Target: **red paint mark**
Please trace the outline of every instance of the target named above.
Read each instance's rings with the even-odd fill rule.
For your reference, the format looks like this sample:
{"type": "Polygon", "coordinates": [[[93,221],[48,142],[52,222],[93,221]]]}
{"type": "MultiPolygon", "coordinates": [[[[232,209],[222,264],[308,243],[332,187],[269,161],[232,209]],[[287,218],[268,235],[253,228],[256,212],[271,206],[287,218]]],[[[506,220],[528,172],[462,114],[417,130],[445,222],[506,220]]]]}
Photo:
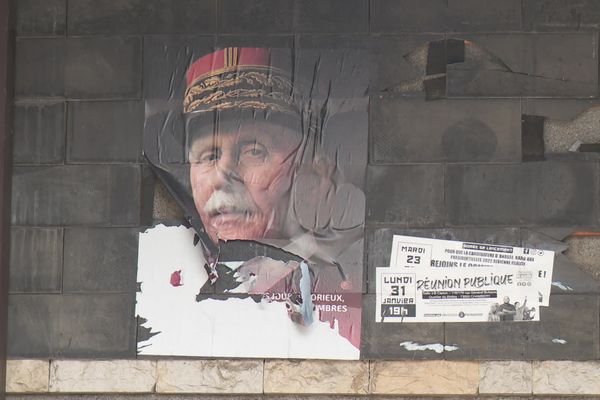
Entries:
{"type": "Polygon", "coordinates": [[[591,232],[583,231],[579,231],[578,232],[574,232],[571,236],[581,237],[592,236],[600,236],[600,232],[591,232]]]}
{"type": "Polygon", "coordinates": [[[352,282],[347,280],[345,280],[341,282],[340,287],[345,290],[348,290],[352,289],[352,282]]]}
{"type": "Polygon", "coordinates": [[[183,286],[181,274],[181,270],[177,270],[172,273],[170,279],[170,284],[175,287],[183,286]]]}

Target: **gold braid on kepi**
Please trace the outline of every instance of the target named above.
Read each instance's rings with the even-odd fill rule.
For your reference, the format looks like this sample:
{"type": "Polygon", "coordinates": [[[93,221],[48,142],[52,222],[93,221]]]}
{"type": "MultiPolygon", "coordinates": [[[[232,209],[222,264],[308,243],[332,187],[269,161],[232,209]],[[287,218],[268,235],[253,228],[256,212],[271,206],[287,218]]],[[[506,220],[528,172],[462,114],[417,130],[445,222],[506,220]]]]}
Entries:
{"type": "Polygon", "coordinates": [[[187,77],[188,84],[186,90],[183,103],[183,112],[189,114],[198,114],[218,111],[251,109],[299,116],[301,112],[292,95],[294,88],[292,82],[283,71],[270,65],[271,59],[271,50],[262,48],[227,48],[207,55],[194,62],[188,70],[187,77]]]}

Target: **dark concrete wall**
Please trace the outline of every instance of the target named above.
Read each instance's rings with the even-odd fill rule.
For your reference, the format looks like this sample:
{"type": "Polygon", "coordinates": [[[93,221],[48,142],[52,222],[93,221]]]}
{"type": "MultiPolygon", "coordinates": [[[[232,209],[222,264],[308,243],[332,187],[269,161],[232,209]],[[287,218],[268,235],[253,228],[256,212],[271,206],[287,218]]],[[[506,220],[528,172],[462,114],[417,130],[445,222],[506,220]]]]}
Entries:
{"type": "MultiPolygon", "coordinates": [[[[159,60],[152,50],[164,40],[187,40],[202,48],[227,45],[367,48],[372,55],[365,271],[368,279],[375,277],[375,267],[386,266],[393,232],[449,239],[550,247],[562,239],[558,233],[579,226],[599,227],[599,160],[597,153],[546,155],[546,161],[524,161],[524,155],[540,153],[522,138],[522,114],[571,119],[598,101],[598,35],[600,24],[600,4],[595,0],[183,0],[19,0],[18,13],[14,155],[9,353],[17,357],[135,357],[136,325],[134,311],[137,232],[151,222],[154,181],[140,155],[145,97],[152,97],[152,89],[144,79],[144,64],[159,60]],[[404,57],[430,41],[427,66],[412,64],[404,57]],[[464,63],[453,58],[455,44],[474,43],[478,48],[465,51],[464,63]],[[417,89],[401,88],[400,81],[418,80],[417,89]],[[509,69],[495,68],[502,61],[509,69]]],[[[542,322],[515,324],[374,324],[374,283],[368,280],[364,297],[363,352],[364,358],[600,359],[599,285],[564,257],[554,266],[558,277],[567,277],[572,291],[555,290],[550,307],[542,313],[542,322]],[[458,345],[462,350],[444,354],[407,352],[398,343],[408,341],[458,345]],[[567,339],[564,345],[552,344],[553,337],[567,339]]]]}

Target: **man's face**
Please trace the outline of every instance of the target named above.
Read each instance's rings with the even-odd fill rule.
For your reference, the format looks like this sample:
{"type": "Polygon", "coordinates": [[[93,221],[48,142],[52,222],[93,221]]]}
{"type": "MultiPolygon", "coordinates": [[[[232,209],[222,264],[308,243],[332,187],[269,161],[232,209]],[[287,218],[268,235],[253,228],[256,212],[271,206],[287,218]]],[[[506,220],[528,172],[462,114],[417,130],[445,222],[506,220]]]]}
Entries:
{"type": "Polygon", "coordinates": [[[510,301],[509,297],[507,296],[506,295],[503,299],[503,302],[506,304],[508,304],[510,301]]]}
{"type": "Polygon", "coordinates": [[[301,134],[278,125],[255,121],[224,125],[218,132],[199,135],[192,143],[189,150],[190,178],[195,205],[207,231],[214,242],[218,240],[249,240],[281,237],[283,224],[288,208],[289,194],[297,152],[302,140],[301,134]]]}

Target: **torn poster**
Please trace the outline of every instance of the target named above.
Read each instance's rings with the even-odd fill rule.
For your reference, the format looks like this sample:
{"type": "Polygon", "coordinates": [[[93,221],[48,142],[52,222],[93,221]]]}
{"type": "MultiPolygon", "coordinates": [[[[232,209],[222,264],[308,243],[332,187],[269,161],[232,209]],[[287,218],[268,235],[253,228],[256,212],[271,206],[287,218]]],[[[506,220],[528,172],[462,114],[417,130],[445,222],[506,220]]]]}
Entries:
{"type": "Polygon", "coordinates": [[[549,305],[554,257],[553,251],[487,244],[432,239],[395,235],[393,239],[390,267],[376,269],[376,322],[462,322],[539,321],[540,307],[549,305]]]}
{"type": "Polygon", "coordinates": [[[146,355],[358,359],[360,346],[362,274],[365,199],[363,190],[367,156],[368,61],[361,52],[351,50],[293,49],[233,47],[195,53],[193,45],[173,41],[156,45],[162,59],[147,66],[147,80],[162,82],[147,100],[143,151],[151,166],[184,211],[187,221],[173,226],[157,225],[140,234],[138,264],[138,288],[136,313],[142,320],[137,352],[146,355]]]}

